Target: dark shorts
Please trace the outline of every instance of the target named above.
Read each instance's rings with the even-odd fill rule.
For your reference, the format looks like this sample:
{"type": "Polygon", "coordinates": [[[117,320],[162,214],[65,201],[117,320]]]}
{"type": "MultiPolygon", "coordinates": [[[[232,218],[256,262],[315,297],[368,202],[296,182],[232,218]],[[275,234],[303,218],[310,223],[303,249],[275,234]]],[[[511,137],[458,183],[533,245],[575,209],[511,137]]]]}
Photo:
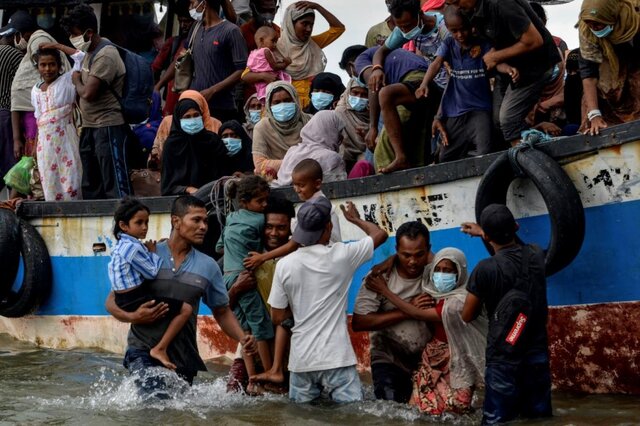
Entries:
{"type": "Polygon", "coordinates": [[[376,363],[371,366],[372,375],[375,395],[377,399],[388,400],[403,403],[408,402],[412,392],[412,374],[405,371],[390,363],[376,363]]]}
{"type": "Polygon", "coordinates": [[[118,307],[127,312],[134,312],[143,304],[152,300],[165,303],[169,306],[168,317],[176,316],[181,310],[183,302],[175,299],[167,298],[152,297],[149,291],[147,281],[129,291],[125,292],[115,292],[115,302],[118,307]]]}
{"type": "Polygon", "coordinates": [[[448,146],[441,146],[439,153],[439,162],[453,161],[469,157],[487,154],[494,151],[492,144],[492,121],[491,112],[487,111],[470,111],[460,116],[442,118],[442,122],[446,130],[448,138],[448,146]]]}
{"type": "Polygon", "coordinates": [[[544,360],[545,356],[541,356],[522,362],[519,366],[506,363],[487,363],[485,373],[485,398],[484,402],[482,424],[486,425],[502,423],[512,420],[520,416],[527,418],[552,417],[551,394],[551,378],[548,359],[544,360]]]}

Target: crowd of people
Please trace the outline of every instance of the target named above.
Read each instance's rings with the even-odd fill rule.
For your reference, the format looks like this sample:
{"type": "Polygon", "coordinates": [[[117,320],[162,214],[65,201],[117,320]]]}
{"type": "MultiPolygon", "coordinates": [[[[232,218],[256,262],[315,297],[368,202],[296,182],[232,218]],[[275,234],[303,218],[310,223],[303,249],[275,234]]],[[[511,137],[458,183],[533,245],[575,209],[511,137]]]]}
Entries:
{"type": "Polygon", "coordinates": [[[338,17],[316,2],[298,1],[285,9],[281,25],[273,22],[280,3],[274,0],[179,0],[175,10],[179,24],[177,35],[168,39],[154,55],[146,46],[138,53],[151,62],[154,90],[164,98],[153,96],[165,119],[151,117],[142,126],[131,121],[124,98],[137,70],[126,70],[122,50],[98,33],[98,19],[90,6],[78,5],[58,21],[68,36],[55,39],[26,11],[17,11],[0,31],[0,100],[0,173],[5,176],[23,155],[34,159],[27,185],[15,185],[16,192],[49,201],[118,198],[132,194],[131,169],[148,168],[160,171],[162,195],[191,194],[218,177],[249,173],[262,176],[275,186],[290,185],[290,171],[302,158],[313,158],[332,169],[325,171],[325,182],[391,172],[490,153],[518,144],[524,130],[534,129],[555,136],[584,132],[593,134],[610,125],[639,118],[637,39],[640,22],[637,0],[584,0],[578,17],[579,49],[569,50],[566,42],[547,31],[545,10],[539,3],[509,0],[508,7],[492,0],[386,0],[389,17],[366,32],[365,44],[346,48],[338,65],[350,76],[345,87],[340,76],[325,71],[328,59],[322,50],[348,30],[338,17]],[[315,16],[320,15],[330,28],[314,35],[315,16]],[[142,128],[143,136],[131,129],[142,128]]]}

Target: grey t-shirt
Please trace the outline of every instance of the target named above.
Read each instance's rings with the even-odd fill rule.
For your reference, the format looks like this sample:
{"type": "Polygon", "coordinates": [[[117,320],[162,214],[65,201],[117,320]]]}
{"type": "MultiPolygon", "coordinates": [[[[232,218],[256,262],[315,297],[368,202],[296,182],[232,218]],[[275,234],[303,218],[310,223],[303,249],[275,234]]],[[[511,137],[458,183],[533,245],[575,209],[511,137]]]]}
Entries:
{"type": "MultiPolygon", "coordinates": [[[[371,364],[387,363],[392,364],[409,373],[417,369],[423,350],[431,337],[431,333],[426,322],[415,320],[406,320],[380,330],[369,332],[371,364]]],[[[397,309],[388,299],[366,288],[363,284],[359,292],[355,303],[354,314],[364,315],[373,313],[384,312],[397,309]]],[[[399,276],[395,266],[389,276],[388,285],[390,290],[404,300],[408,301],[415,296],[422,293],[422,275],[415,279],[405,279],[399,276]]],[[[428,270],[429,266],[424,269],[428,270]]]]}
{"type": "MultiPolygon", "coordinates": [[[[150,295],[155,298],[171,298],[191,304],[193,308],[193,312],[188,322],[174,339],[170,345],[167,352],[172,362],[176,364],[179,371],[194,374],[198,371],[207,371],[204,363],[198,353],[196,337],[196,325],[200,298],[211,310],[228,305],[228,298],[219,267],[212,258],[193,248],[187,256],[177,271],[173,272],[173,266],[170,251],[166,242],[158,243],[156,252],[162,259],[161,268],[155,280],[149,283],[150,295]]],[[[168,316],[151,324],[131,325],[128,337],[128,347],[148,351],[159,342],[173,317],[168,316]]]]}
{"type": "Polygon", "coordinates": [[[79,106],[82,116],[82,127],[98,128],[121,125],[125,123],[120,102],[113,92],[111,88],[121,97],[123,93],[126,71],[125,66],[115,46],[106,46],[95,53],[87,54],[82,65],[81,77],[83,84],[87,84],[90,75],[100,79],[102,83],[99,89],[98,95],[92,102],[79,97],[79,106]]]}
{"type": "MultiPolygon", "coordinates": [[[[246,43],[239,28],[235,25],[227,21],[223,21],[216,25],[205,29],[202,25],[192,27],[197,29],[192,47],[194,66],[194,74],[190,89],[200,91],[206,89],[224,80],[236,71],[245,69],[248,55],[246,43]]],[[[211,108],[222,109],[235,109],[233,94],[235,90],[232,88],[215,94],[208,103],[211,108]]],[[[191,33],[187,39],[191,38],[191,33]]]]}

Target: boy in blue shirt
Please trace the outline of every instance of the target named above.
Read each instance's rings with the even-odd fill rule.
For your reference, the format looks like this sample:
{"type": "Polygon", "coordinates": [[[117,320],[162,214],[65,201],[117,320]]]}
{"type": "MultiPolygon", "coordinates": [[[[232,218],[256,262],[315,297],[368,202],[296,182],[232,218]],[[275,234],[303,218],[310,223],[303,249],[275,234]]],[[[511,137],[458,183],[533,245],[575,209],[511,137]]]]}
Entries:
{"type": "MultiPolygon", "coordinates": [[[[441,101],[439,113],[433,121],[432,134],[440,133],[442,145],[439,152],[439,161],[443,162],[490,153],[496,149],[492,144],[492,95],[489,80],[483,61],[483,56],[493,48],[489,43],[480,41],[471,35],[472,29],[470,23],[460,12],[459,8],[449,7],[445,10],[445,23],[450,34],[442,43],[435,59],[430,65],[422,83],[415,93],[416,99],[428,96],[431,81],[442,71],[444,62],[450,65],[451,71],[449,82],[441,101]]],[[[505,63],[498,65],[498,71],[509,75],[515,83],[518,78],[518,71],[505,63]]]]}

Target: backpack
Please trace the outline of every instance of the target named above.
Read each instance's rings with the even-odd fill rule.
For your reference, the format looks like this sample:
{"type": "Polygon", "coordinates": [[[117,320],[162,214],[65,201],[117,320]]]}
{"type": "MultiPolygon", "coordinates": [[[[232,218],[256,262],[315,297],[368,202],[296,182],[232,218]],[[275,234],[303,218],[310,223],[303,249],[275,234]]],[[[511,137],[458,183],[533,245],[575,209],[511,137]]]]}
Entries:
{"type": "Polygon", "coordinates": [[[125,121],[130,124],[135,124],[143,122],[149,117],[149,113],[154,85],[153,73],[151,68],[151,64],[144,58],[137,54],[103,39],[96,48],[89,62],[89,69],[98,52],[105,47],[111,45],[116,48],[124,64],[126,71],[122,97],[118,96],[113,87],[109,86],[109,90],[114,94],[120,103],[125,121]]]}
{"type": "Polygon", "coordinates": [[[525,245],[522,250],[521,271],[513,288],[504,295],[497,306],[490,321],[487,338],[487,347],[492,348],[495,354],[505,355],[511,358],[523,355],[526,348],[528,325],[533,308],[531,289],[531,281],[529,277],[529,262],[532,255],[531,246],[525,245]]]}

